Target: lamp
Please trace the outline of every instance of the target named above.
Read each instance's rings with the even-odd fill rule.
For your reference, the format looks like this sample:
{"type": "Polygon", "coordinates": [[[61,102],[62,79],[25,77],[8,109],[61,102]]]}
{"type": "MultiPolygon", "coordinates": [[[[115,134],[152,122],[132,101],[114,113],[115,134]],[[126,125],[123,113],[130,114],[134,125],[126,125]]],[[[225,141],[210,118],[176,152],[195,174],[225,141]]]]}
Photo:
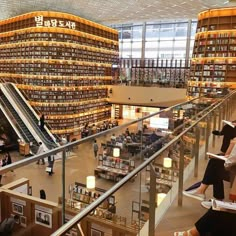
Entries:
{"type": "Polygon", "coordinates": [[[113,157],[119,157],[120,155],[120,149],[118,148],[113,148],[113,157]]]}
{"type": "Polygon", "coordinates": [[[89,189],[94,189],[95,187],[95,176],[87,176],[86,179],[86,188],[89,189]]]}
{"type": "Polygon", "coordinates": [[[159,206],[166,196],[166,193],[158,193],[157,196],[157,206],[159,206]]]}
{"type": "Polygon", "coordinates": [[[163,164],[164,167],[167,168],[171,168],[172,166],[172,159],[168,157],[164,157],[163,164]]]}

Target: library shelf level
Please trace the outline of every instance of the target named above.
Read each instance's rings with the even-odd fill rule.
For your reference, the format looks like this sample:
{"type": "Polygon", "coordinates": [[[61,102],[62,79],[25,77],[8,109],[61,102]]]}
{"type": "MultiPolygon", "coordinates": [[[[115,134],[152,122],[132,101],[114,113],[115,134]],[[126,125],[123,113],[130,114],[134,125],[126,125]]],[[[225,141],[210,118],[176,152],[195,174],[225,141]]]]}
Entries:
{"type": "Polygon", "coordinates": [[[205,95],[212,97],[218,96],[227,93],[227,88],[236,88],[236,7],[232,8],[228,8],[212,9],[199,13],[198,17],[197,32],[195,36],[195,40],[190,69],[190,78],[188,81],[188,97],[193,97],[205,95]]]}
{"type": "Polygon", "coordinates": [[[135,164],[134,160],[126,160],[121,158],[117,158],[108,156],[104,156],[100,155],[99,157],[98,164],[97,168],[94,170],[94,174],[95,176],[110,180],[117,182],[119,181],[135,168],[135,164]]]}
{"type": "Polygon", "coordinates": [[[115,84],[116,78],[112,70],[112,66],[118,64],[118,32],[113,29],[82,18],[71,14],[47,11],[38,11],[21,15],[8,19],[0,21],[0,78],[2,82],[8,82],[15,83],[32,107],[40,114],[45,114],[45,121],[51,128],[51,132],[55,134],[72,134],[88,123],[97,123],[111,118],[111,107],[107,101],[108,95],[108,85],[115,84]]]}

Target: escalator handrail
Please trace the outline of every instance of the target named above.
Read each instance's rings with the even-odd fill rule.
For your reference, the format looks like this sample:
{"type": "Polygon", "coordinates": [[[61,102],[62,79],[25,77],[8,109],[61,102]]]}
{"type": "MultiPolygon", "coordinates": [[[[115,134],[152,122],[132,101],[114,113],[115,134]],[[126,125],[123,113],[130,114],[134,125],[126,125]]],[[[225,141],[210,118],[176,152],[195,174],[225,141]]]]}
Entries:
{"type": "MultiPolygon", "coordinates": [[[[17,128],[20,132],[24,139],[24,141],[29,143],[31,142],[29,138],[25,133],[21,126],[17,123],[19,122],[15,122],[15,124],[17,128]]],[[[12,118],[16,121],[16,119],[10,110],[7,105],[2,98],[3,97],[0,97],[0,101],[2,102],[4,108],[10,116],[12,118]]],[[[35,143],[37,143],[36,139],[33,136],[32,134],[32,136],[35,141],[35,143]]],[[[23,123],[27,130],[29,128],[23,123]]],[[[15,108],[12,105],[13,109],[15,108]]]]}
{"type": "MultiPolygon", "coordinates": [[[[17,95],[17,97],[21,99],[21,100],[25,102],[25,101],[26,100],[26,101],[29,100],[26,95],[24,92],[24,94],[20,91],[19,90],[15,85],[16,84],[8,82],[5,84],[9,84],[10,86],[11,87],[16,91],[17,95]],[[25,97],[28,99],[22,99],[25,97]],[[19,94],[20,92],[21,94],[21,95],[19,94]]],[[[28,109],[32,111],[32,114],[34,114],[34,116],[36,118],[37,122],[39,122],[39,118],[35,115],[41,114],[40,113],[36,107],[32,108],[32,110],[31,109],[28,105],[27,107],[30,108],[28,109]],[[37,113],[35,114],[33,113],[37,113]]],[[[60,139],[58,135],[55,134],[54,133],[52,138],[51,136],[47,131],[46,129],[46,131],[52,140],[54,138],[55,140],[54,141],[55,143],[57,139],[58,140],[60,139]]],[[[50,131],[52,129],[48,123],[46,124],[45,124],[48,130],[50,131]]]]}
{"type": "Polygon", "coordinates": [[[24,107],[21,103],[17,97],[11,90],[7,85],[7,83],[6,83],[3,85],[7,91],[18,105],[21,107],[21,111],[23,111],[26,116],[27,114],[27,119],[31,125],[37,133],[44,143],[49,149],[57,147],[57,145],[56,144],[52,142],[48,142],[47,138],[45,136],[39,128],[38,125],[35,124],[32,117],[24,107]]]}

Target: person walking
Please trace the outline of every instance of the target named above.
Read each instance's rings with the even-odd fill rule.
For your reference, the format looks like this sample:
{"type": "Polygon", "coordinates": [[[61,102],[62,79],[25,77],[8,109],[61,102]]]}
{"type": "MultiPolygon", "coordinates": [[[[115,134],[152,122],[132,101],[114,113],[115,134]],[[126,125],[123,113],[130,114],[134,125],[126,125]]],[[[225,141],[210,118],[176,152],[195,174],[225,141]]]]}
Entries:
{"type": "Polygon", "coordinates": [[[96,139],[95,139],[93,144],[93,148],[95,160],[97,158],[98,150],[98,145],[96,139]]]}
{"type": "MultiPolygon", "coordinates": [[[[42,142],[39,142],[39,147],[37,152],[36,155],[43,154],[41,153],[45,152],[45,150],[43,146],[42,142]]],[[[45,163],[44,158],[42,158],[41,161],[42,161],[42,165],[46,164],[45,163]]],[[[35,163],[38,164],[40,163],[40,159],[35,163]]]]}
{"type": "Polygon", "coordinates": [[[48,171],[49,176],[50,176],[55,173],[53,171],[54,162],[55,160],[54,155],[50,155],[49,157],[48,155],[48,166],[50,169],[50,171],[48,171]]]}

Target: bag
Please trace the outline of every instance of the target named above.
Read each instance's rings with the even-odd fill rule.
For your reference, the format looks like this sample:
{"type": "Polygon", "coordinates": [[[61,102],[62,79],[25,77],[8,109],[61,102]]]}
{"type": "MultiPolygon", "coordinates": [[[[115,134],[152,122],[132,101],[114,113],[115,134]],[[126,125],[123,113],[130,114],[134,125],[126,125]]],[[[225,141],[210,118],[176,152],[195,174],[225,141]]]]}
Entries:
{"type": "Polygon", "coordinates": [[[48,172],[52,172],[52,168],[48,166],[49,167],[46,167],[45,171],[48,172]]]}
{"type": "Polygon", "coordinates": [[[224,164],[225,169],[229,171],[231,171],[231,169],[234,171],[236,167],[236,146],[234,143],[234,146],[230,153],[228,158],[227,159],[224,164]]]}

